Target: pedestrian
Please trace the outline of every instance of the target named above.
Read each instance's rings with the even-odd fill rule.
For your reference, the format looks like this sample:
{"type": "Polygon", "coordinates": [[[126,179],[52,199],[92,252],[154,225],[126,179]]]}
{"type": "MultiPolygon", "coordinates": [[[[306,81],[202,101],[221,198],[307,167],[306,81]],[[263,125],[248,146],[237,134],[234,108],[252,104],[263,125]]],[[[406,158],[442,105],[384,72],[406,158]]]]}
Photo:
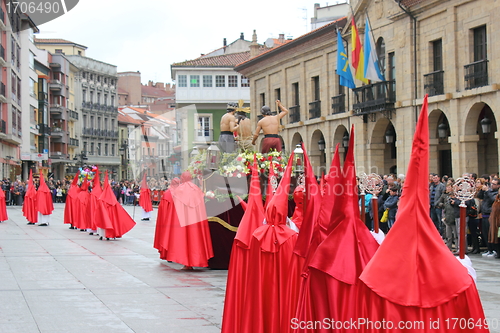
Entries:
{"type": "Polygon", "coordinates": [[[494,244],[488,241],[488,237],[490,229],[490,224],[489,220],[490,214],[492,210],[492,206],[498,193],[500,187],[498,179],[492,179],[488,187],[485,183],[477,195],[478,198],[482,199],[481,211],[482,217],[482,236],[487,243],[487,249],[482,255],[485,257],[494,257],[497,253],[494,248],[494,244]]]}

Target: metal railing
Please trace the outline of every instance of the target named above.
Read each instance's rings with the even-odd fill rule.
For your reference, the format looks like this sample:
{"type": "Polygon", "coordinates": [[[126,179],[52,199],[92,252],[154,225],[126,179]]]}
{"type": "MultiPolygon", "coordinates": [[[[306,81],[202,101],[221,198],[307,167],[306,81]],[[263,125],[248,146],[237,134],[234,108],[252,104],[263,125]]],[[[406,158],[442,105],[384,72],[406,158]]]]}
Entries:
{"type": "Polygon", "coordinates": [[[366,114],[376,112],[386,111],[394,108],[395,99],[395,79],[390,81],[385,81],[367,85],[353,89],[354,97],[353,109],[356,114],[366,114]]]}
{"type": "Polygon", "coordinates": [[[340,94],[342,95],[335,96],[331,98],[332,102],[332,106],[331,104],[332,110],[332,114],[344,113],[346,111],[345,104],[345,94],[340,94]]]}
{"type": "Polygon", "coordinates": [[[316,101],[309,103],[309,119],[313,119],[318,118],[321,116],[321,102],[320,100],[316,100],[316,101]]]}
{"type": "Polygon", "coordinates": [[[444,70],[441,70],[430,73],[424,75],[424,89],[426,93],[430,96],[432,96],[444,94],[444,70]]]}
{"type": "Polygon", "coordinates": [[[488,60],[484,59],[464,66],[465,76],[465,89],[467,90],[488,85],[488,60]]]}
{"type": "Polygon", "coordinates": [[[78,139],[70,138],[69,141],[69,145],[74,146],[79,146],[79,141],[78,139]]]}
{"type": "Polygon", "coordinates": [[[295,123],[300,121],[300,107],[299,105],[295,105],[295,106],[290,107],[290,123],[295,123]]]}
{"type": "Polygon", "coordinates": [[[79,119],[78,114],[78,112],[71,110],[69,110],[69,117],[73,119],[77,120],[79,119]]]}

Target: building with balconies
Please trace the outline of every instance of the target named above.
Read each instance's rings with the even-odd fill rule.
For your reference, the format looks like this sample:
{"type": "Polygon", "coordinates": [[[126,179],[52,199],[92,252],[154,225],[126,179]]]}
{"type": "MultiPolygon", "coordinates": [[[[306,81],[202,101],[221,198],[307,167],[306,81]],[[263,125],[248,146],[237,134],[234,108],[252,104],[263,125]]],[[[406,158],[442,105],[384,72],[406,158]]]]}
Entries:
{"type": "MultiPolygon", "coordinates": [[[[354,149],[358,172],[405,173],[409,161],[414,130],[424,95],[429,93],[430,172],[457,177],[466,172],[490,174],[499,172],[499,150],[497,129],[500,125],[499,72],[495,70],[500,59],[494,58],[494,51],[500,42],[493,38],[499,24],[499,4],[494,1],[479,1],[457,2],[428,0],[403,0],[399,2],[358,0],[349,2],[354,9],[343,22],[330,23],[283,45],[240,64],[234,69],[250,79],[252,116],[256,115],[262,103],[260,96],[281,96],[284,105],[289,106],[290,114],[283,119],[284,129],[281,133],[286,148],[289,152],[301,141],[305,142],[317,174],[328,167],[336,145],[340,143],[340,150],[354,149]],[[351,90],[341,86],[335,72],[337,64],[337,43],[336,30],[341,29],[343,38],[350,43],[351,19],[353,15],[362,41],[364,37],[364,22],[368,14],[376,47],[376,52],[386,81],[368,84],[356,81],[357,88],[351,90]],[[352,123],[356,134],[355,147],[347,147],[352,123]]],[[[351,45],[346,49],[351,59],[351,45]]]]}

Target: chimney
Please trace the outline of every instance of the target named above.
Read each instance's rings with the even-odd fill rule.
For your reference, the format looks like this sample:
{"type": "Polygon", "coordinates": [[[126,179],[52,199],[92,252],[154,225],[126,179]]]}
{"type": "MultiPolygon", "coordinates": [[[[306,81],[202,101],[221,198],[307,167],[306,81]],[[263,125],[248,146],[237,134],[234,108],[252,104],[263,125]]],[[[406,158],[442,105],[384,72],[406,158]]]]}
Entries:
{"type": "Polygon", "coordinates": [[[243,40],[244,40],[244,34],[242,31],[240,34],[240,39],[243,40]]]}
{"type": "Polygon", "coordinates": [[[223,40],[223,47],[226,47],[227,45],[227,41],[225,37],[223,40]]]}
{"type": "Polygon", "coordinates": [[[162,82],[157,82],[155,86],[157,88],[162,89],[166,88],[164,86],[164,83],[162,82]]]}
{"type": "Polygon", "coordinates": [[[249,46],[250,48],[250,58],[252,58],[258,55],[259,53],[259,49],[260,47],[258,43],[257,44],[257,39],[256,30],[253,30],[252,41],[251,45],[249,46]]]}
{"type": "Polygon", "coordinates": [[[148,82],[148,86],[151,87],[153,86],[153,81],[149,80],[148,82]]]}
{"type": "Polygon", "coordinates": [[[284,34],[279,34],[279,38],[278,39],[280,43],[284,43],[285,39],[284,34]]]}

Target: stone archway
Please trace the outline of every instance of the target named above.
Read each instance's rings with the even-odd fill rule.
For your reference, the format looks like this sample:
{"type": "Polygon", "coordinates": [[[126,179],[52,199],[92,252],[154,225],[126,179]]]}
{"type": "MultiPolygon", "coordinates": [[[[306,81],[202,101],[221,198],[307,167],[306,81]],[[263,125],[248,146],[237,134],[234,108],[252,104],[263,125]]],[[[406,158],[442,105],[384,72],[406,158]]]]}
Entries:
{"type": "Polygon", "coordinates": [[[451,135],[451,130],[447,116],[441,109],[436,109],[431,111],[428,118],[429,120],[430,155],[429,167],[429,171],[441,175],[439,176],[447,175],[451,177],[453,175],[452,160],[452,153],[451,144],[448,139],[451,135]]]}
{"type": "Polygon", "coordinates": [[[291,145],[290,148],[290,152],[291,152],[295,149],[296,145],[302,143],[300,142],[304,142],[303,141],[302,137],[300,133],[296,132],[292,137],[291,145]]]}
{"type": "Polygon", "coordinates": [[[348,129],[343,125],[339,125],[335,130],[333,137],[333,143],[332,145],[335,150],[336,147],[338,143],[339,147],[339,152],[341,161],[344,161],[346,156],[347,150],[344,146],[343,139],[345,135],[349,133],[348,129]]]}
{"type": "Polygon", "coordinates": [[[322,172],[326,174],[326,157],[325,153],[327,148],[327,144],[324,135],[320,129],[314,131],[311,137],[310,143],[310,147],[308,147],[308,153],[316,176],[320,176],[322,172]],[[319,145],[319,141],[324,141],[325,149],[321,151],[319,145]]]}
{"type": "Polygon", "coordinates": [[[387,117],[378,119],[373,128],[370,138],[370,142],[367,149],[368,159],[370,162],[368,169],[371,174],[373,172],[378,174],[397,173],[397,147],[396,149],[397,135],[393,124],[387,117]],[[386,136],[391,140],[387,141],[386,136]]]}
{"type": "Polygon", "coordinates": [[[461,143],[461,149],[465,162],[464,168],[463,172],[475,172],[477,175],[499,173],[499,164],[498,141],[496,137],[495,138],[498,126],[496,118],[490,106],[482,101],[474,104],[469,111],[465,120],[464,137],[461,143]],[[491,121],[490,133],[485,133],[482,128],[481,123],[486,118],[491,121]]]}

